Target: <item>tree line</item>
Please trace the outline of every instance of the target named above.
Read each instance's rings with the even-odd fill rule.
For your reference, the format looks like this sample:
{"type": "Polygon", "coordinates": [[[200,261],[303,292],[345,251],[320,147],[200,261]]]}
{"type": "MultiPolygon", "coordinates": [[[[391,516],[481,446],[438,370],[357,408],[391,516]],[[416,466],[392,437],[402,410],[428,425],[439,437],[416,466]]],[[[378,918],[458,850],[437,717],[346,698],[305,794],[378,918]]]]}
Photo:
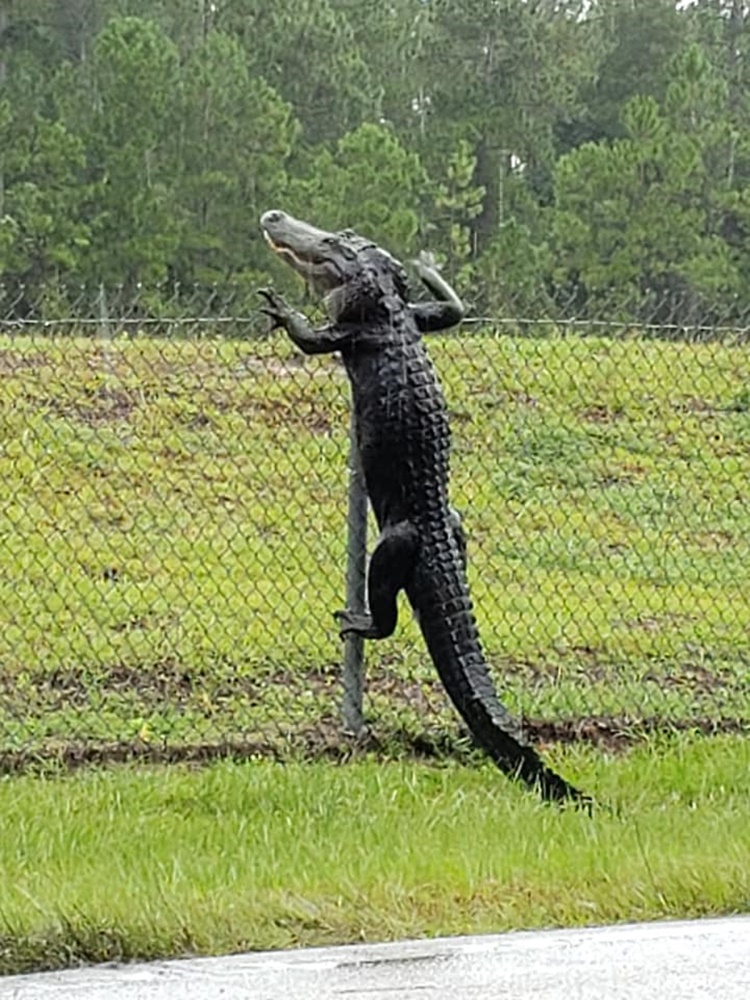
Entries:
{"type": "Polygon", "coordinates": [[[154,311],[195,285],[253,290],[270,277],[284,284],[258,233],[257,218],[268,207],[281,207],[327,228],[357,227],[404,259],[427,247],[477,312],[499,315],[615,315],[654,322],[737,321],[750,309],[750,5],[739,0],[701,0],[677,6],[672,0],[423,0],[274,0],[0,0],[0,293],[4,317],[65,314],[80,287],[149,288],[154,311]]]}

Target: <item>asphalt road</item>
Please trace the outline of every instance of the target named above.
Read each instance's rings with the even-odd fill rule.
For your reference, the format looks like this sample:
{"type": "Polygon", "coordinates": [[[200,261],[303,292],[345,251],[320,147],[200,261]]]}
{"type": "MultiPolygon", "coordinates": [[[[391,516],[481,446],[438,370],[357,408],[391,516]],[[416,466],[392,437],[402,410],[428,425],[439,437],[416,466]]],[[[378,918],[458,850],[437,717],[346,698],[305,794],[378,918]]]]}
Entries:
{"type": "Polygon", "coordinates": [[[500,997],[518,1000],[747,1000],[750,996],[750,916],[689,922],[669,922],[559,931],[519,932],[501,935],[268,953],[123,966],[109,966],[29,976],[0,978],[0,1000],[232,1000],[493,1000],[500,997]]]}

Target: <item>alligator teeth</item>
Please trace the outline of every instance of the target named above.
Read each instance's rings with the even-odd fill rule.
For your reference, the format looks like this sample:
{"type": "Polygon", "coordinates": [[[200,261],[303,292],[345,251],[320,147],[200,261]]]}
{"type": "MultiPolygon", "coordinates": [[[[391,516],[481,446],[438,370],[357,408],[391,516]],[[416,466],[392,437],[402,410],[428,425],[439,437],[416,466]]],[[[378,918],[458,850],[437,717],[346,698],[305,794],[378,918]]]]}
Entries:
{"type": "Polygon", "coordinates": [[[312,267],[311,262],[307,259],[299,255],[289,247],[275,242],[265,229],[263,234],[271,249],[276,253],[280,255],[284,255],[292,259],[298,267],[303,270],[312,267]]]}
{"type": "Polygon", "coordinates": [[[282,248],[277,244],[274,241],[270,235],[267,230],[263,229],[262,232],[264,237],[266,241],[272,249],[276,252],[281,252],[282,248]]]}

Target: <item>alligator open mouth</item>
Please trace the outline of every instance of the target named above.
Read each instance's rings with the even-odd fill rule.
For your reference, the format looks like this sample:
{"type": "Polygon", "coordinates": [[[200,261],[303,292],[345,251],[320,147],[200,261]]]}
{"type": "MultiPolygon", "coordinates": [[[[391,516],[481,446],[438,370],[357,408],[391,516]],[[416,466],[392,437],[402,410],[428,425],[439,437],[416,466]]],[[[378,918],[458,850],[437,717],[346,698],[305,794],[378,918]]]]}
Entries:
{"type": "Polygon", "coordinates": [[[296,225],[300,231],[292,246],[277,232],[276,225],[279,220],[275,218],[269,219],[273,229],[273,236],[265,222],[266,216],[272,216],[276,213],[267,213],[261,219],[261,230],[266,241],[275,254],[283,258],[321,294],[328,294],[344,283],[344,275],[341,266],[335,258],[335,250],[317,245],[316,241],[330,240],[332,235],[307,226],[285,216],[287,225],[296,225]]]}
{"type": "Polygon", "coordinates": [[[293,263],[300,269],[307,269],[315,266],[315,261],[303,256],[292,248],[273,239],[266,229],[262,230],[265,239],[273,251],[279,255],[284,255],[290,258],[293,263]]]}

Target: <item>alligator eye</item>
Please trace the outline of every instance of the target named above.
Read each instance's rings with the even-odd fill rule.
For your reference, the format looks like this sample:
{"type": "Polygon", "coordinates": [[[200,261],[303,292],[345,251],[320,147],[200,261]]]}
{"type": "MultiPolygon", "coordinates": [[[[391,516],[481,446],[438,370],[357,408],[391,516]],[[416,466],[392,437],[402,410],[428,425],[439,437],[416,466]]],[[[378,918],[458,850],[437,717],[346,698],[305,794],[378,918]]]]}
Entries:
{"type": "Polygon", "coordinates": [[[353,229],[348,228],[341,231],[340,235],[344,237],[349,238],[354,237],[355,233],[353,229]]]}

